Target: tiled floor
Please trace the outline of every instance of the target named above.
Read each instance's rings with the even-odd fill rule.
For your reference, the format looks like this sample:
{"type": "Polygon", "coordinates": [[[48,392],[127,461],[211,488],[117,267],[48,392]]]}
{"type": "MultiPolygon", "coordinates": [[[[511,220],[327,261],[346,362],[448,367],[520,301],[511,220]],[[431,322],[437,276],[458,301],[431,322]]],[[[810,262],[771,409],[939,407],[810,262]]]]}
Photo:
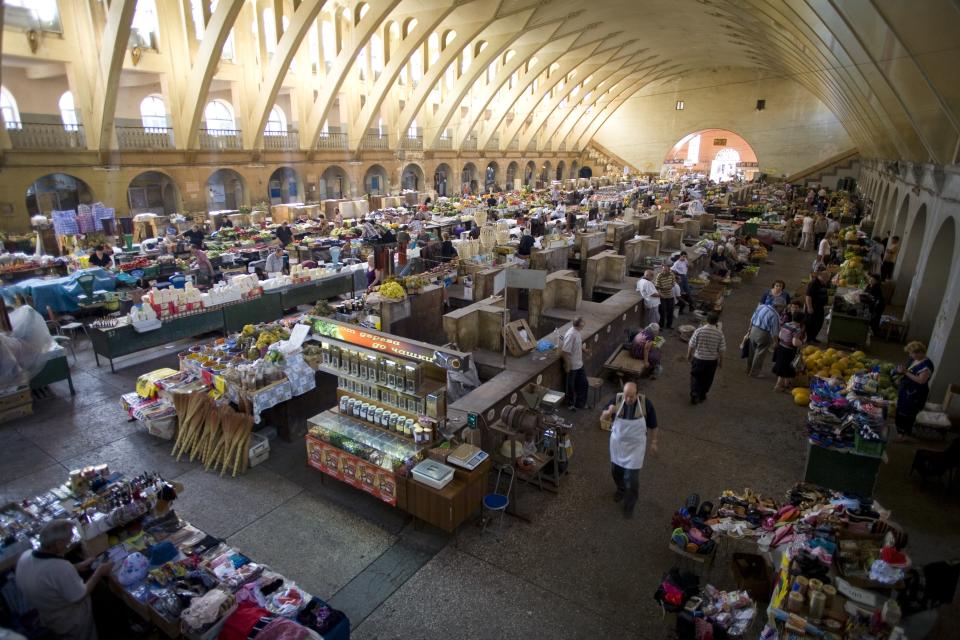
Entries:
{"type": "MultiPolygon", "coordinates": [[[[572,414],[578,427],[569,475],[559,496],[522,486],[516,506],[531,522],[506,517],[502,530],[493,525],[481,536],[478,528],[467,524],[455,538],[415,528],[405,515],[362,493],[320,475],[305,464],[304,444],[273,441],[270,459],[238,479],[203,471],[198,464],[169,457],[170,444],[143,433],[119,408],[119,395],[131,390],[138,374],[163,366],[175,366],[176,344],[118,362],[118,373],[94,366],[89,345],[83,345],[73,369],[77,395],[71,398],[65,383],[54,384],[52,397],[35,403],[35,416],[0,426],[0,500],[19,499],[60,483],[69,469],[101,461],[127,473],[155,470],[186,485],[176,507],[184,517],[301,582],[305,589],[329,600],[352,618],[355,638],[661,638],[668,629],[651,597],[662,575],[677,559],[668,549],[670,515],[690,492],[715,499],[724,488],[750,488],[779,495],[802,476],[805,457],[803,410],[793,405],[789,395],[772,392],[773,379],[746,378],[735,352],[757,298],[772,278],[783,277],[792,289],[809,262],[809,255],[779,247],[771,256],[777,263],[763,267],[763,280],[745,286],[728,297],[723,319],[730,355],[706,404],[689,406],[685,344],[670,336],[664,351],[665,374],[641,389],[655,402],[661,425],[659,453],[649,456],[641,475],[641,498],[636,519],[624,520],[613,503],[605,432],[597,429],[597,410],[572,414]]],[[[960,507],[956,497],[936,488],[922,489],[907,473],[915,447],[895,445],[880,476],[878,499],[910,533],[912,554],[918,563],[955,556],[960,540],[960,507]]],[[[709,578],[721,586],[732,586],[727,554],[739,548],[728,543],[709,578]]]]}

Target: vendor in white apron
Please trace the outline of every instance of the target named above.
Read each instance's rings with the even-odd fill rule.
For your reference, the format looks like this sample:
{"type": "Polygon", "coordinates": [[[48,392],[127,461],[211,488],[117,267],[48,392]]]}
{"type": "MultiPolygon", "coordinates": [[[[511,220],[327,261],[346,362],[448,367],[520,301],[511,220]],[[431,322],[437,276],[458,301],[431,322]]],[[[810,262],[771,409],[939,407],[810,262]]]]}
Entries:
{"type": "Polygon", "coordinates": [[[628,381],[622,390],[608,406],[602,415],[602,420],[612,421],[610,440],[611,469],[616,488],[614,502],[623,501],[624,517],[631,518],[639,495],[639,471],[643,466],[649,433],[651,454],[657,452],[657,423],[655,410],[649,399],[638,394],[636,384],[628,381]]]}

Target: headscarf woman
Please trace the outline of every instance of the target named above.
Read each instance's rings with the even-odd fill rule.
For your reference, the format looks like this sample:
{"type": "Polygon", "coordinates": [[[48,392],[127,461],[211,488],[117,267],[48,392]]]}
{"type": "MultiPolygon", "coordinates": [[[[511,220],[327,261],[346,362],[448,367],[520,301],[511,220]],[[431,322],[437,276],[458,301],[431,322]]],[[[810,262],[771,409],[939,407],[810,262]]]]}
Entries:
{"type": "Polygon", "coordinates": [[[644,361],[640,371],[640,377],[650,377],[654,380],[661,361],[661,353],[660,348],[657,344],[660,332],[660,326],[656,323],[652,323],[637,333],[631,341],[631,357],[644,361]]]}
{"type": "Polygon", "coordinates": [[[903,376],[899,384],[899,389],[895,420],[896,428],[902,439],[908,438],[911,434],[917,416],[926,404],[929,393],[929,381],[934,371],[934,366],[932,362],[926,355],[926,345],[918,341],[912,341],[905,346],[904,350],[910,358],[909,363],[897,367],[896,372],[903,376]]]}

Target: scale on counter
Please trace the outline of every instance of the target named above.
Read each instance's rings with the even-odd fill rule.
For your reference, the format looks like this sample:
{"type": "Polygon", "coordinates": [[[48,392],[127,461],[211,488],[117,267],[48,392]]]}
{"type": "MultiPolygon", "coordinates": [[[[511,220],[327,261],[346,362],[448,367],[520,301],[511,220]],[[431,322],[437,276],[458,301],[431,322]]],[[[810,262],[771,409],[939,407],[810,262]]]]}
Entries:
{"type": "Polygon", "coordinates": [[[461,444],[448,455],[447,462],[453,465],[472,471],[488,458],[488,454],[477,447],[469,444],[461,444]]]}
{"type": "Polygon", "coordinates": [[[422,483],[435,489],[442,489],[452,481],[454,476],[454,469],[437,461],[428,458],[417,465],[413,468],[412,473],[413,478],[422,483]]]}

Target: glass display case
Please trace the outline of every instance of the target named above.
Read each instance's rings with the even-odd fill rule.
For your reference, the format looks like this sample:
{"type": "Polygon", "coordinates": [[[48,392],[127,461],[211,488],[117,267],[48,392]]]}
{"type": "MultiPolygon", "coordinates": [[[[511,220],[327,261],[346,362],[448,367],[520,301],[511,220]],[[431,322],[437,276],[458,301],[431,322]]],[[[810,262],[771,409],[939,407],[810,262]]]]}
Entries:
{"type": "Polygon", "coordinates": [[[316,439],[388,471],[394,472],[407,463],[414,464],[422,459],[425,451],[431,445],[427,444],[419,445],[407,438],[344,416],[332,411],[326,411],[309,419],[310,426],[309,435],[316,439]]]}

